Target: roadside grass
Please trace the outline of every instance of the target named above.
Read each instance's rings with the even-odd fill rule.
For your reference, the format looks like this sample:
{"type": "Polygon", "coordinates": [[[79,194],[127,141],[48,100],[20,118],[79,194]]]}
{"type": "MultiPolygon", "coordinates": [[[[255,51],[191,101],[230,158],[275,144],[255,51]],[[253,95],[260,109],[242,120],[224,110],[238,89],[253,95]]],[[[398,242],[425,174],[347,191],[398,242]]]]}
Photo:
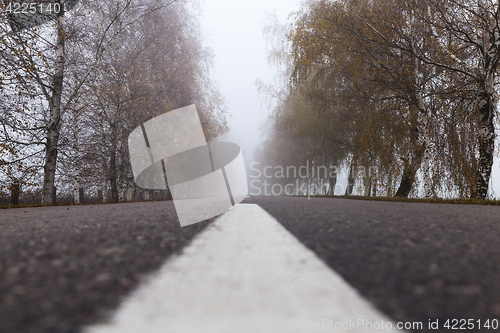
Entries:
{"type": "MultiPolygon", "coordinates": [[[[364,196],[350,196],[344,195],[340,196],[322,195],[320,196],[316,195],[312,195],[311,198],[335,198],[357,200],[377,201],[394,202],[402,202],[425,203],[448,204],[479,205],[500,206],[500,200],[467,199],[453,199],[431,198],[415,198],[393,197],[382,197],[378,196],[374,197],[364,196]]],[[[47,205],[38,204],[36,203],[22,204],[14,206],[7,204],[0,204],[0,209],[21,208],[30,208],[52,206],[64,206],[87,205],[109,204],[118,203],[133,203],[138,202],[161,201],[170,201],[173,199],[159,199],[155,200],[136,200],[130,201],[108,202],[105,203],[101,202],[86,202],[77,204],[71,203],[63,203],[47,205]]],[[[292,197],[308,197],[306,196],[297,196],[293,195],[292,197]]]]}
{"type": "Polygon", "coordinates": [[[15,206],[7,204],[0,204],[0,209],[23,208],[49,207],[62,206],[72,206],[95,205],[112,204],[121,203],[136,203],[140,202],[163,201],[172,201],[172,199],[158,199],[154,200],[140,200],[124,201],[112,202],[114,201],[106,202],[85,202],[76,204],[72,203],[65,203],[47,204],[43,205],[38,203],[20,204],[15,206]]]}
{"type": "MultiPolygon", "coordinates": [[[[46,204],[45,205],[34,203],[22,204],[16,205],[12,205],[6,204],[0,205],[0,209],[21,208],[29,208],[44,207],[61,206],[65,206],[86,205],[91,205],[104,204],[101,202],[95,202],[93,203],[81,203],[77,204],[71,203],[66,203],[46,204]]],[[[114,202],[108,202],[111,203],[116,203],[114,202]]]]}
{"type": "Polygon", "coordinates": [[[500,200],[495,200],[473,199],[453,199],[431,198],[416,198],[394,197],[383,197],[353,196],[345,196],[311,196],[311,197],[334,198],[340,198],[356,200],[380,201],[397,202],[405,202],[426,203],[449,204],[479,205],[500,205],[500,200]]]}

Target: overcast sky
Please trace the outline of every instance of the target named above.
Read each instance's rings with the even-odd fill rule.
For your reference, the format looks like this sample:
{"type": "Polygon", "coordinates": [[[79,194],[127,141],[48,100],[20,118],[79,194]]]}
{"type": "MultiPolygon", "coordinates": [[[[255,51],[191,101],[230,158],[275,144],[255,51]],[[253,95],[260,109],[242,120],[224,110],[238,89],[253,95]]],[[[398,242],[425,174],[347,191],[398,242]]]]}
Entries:
{"type": "MultiPolygon", "coordinates": [[[[269,110],[265,108],[259,95],[255,83],[258,79],[267,83],[271,82],[273,70],[267,63],[266,54],[266,43],[263,37],[262,29],[266,18],[274,11],[281,23],[285,21],[290,13],[299,9],[300,1],[296,0],[253,0],[249,1],[233,0],[206,0],[202,5],[203,11],[201,21],[205,34],[206,44],[213,49],[215,57],[212,78],[219,86],[221,93],[225,96],[231,116],[229,120],[230,132],[223,140],[237,143],[242,149],[246,164],[250,163],[253,158],[253,151],[262,141],[262,134],[260,129],[267,120],[269,110]]],[[[500,164],[497,156],[493,167],[492,182],[496,197],[500,199],[500,164]]]]}

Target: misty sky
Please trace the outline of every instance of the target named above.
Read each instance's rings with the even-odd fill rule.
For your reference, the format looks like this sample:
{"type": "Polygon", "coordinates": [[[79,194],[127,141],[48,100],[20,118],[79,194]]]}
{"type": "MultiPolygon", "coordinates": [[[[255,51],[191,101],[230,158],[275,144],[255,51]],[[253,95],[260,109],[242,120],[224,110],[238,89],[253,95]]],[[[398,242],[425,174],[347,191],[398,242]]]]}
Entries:
{"type": "MultiPolygon", "coordinates": [[[[270,13],[275,12],[280,22],[284,22],[290,13],[299,9],[300,5],[300,0],[254,0],[250,1],[232,0],[206,0],[202,5],[203,12],[201,22],[205,35],[206,44],[213,49],[215,57],[212,78],[218,85],[228,104],[228,110],[232,117],[229,119],[230,133],[221,140],[237,143],[242,149],[245,161],[247,165],[252,161],[254,148],[261,144],[263,134],[260,129],[267,120],[269,111],[262,102],[263,98],[259,96],[255,82],[259,79],[267,83],[271,82],[274,69],[267,64],[266,44],[262,31],[265,22],[270,13]]],[[[492,177],[493,187],[496,197],[500,199],[500,164],[497,156],[493,166],[494,170],[492,177]]]]}
{"type": "Polygon", "coordinates": [[[214,68],[212,72],[212,79],[218,83],[221,93],[225,96],[231,116],[229,123],[231,132],[223,139],[239,144],[242,149],[247,164],[252,157],[254,148],[261,143],[262,134],[259,129],[268,118],[268,111],[262,103],[262,98],[258,93],[255,83],[258,79],[268,82],[272,79],[272,68],[268,65],[266,56],[266,43],[263,37],[262,29],[265,21],[269,14],[275,11],[281,22],[285,21],[289,13],[299,9],[299,2],[295,0],[254,0],[250,1],[220,0],[205,0],[201,21],[205,34],[206,44],[211,47],[215,55],[214,68]]]}

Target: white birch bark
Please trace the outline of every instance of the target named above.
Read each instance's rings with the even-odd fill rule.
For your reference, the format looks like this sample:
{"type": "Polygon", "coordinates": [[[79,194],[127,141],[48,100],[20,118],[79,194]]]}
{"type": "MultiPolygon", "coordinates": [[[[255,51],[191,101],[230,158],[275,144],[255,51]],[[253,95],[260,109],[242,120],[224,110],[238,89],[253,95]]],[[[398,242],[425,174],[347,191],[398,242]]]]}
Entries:
{"type": "MultiPolygon", "coordinates": [[[[431,156],[430,147],[431,143],[430,132],[430,125],[429,121],[430,113],[428,109],[425,104],[422,94],[421,90],[419,89],[416,95],[418,104],[419,112],[419,124],[418,128],[419,142],[423,148],[423,168],[422,172],[423,174],[424,196],[426,199],[432,195],[431,190],[431,176],[430,172],[431,156]]],[[[417,81],[418,81],[418,77],[416,72],[417,81]]]]}
{"type": "MultiPolygon", "coordinates": [[[[44,182],[42,190],[42,204],[54,204],[55,190],[55,176],[58,148],[59,136],[61,117],[61,100],[63,85],[65,58],[65,34],[63,24],[63,16],[64,12],[63,9],[57,19],[57,43],[55,49],[56,60],[52,86],[52,94],[49,100],[49,106],[50,116],[47,128],[47,134],[46,149],[44,171],[44,182]]],[[[60,1],[62,9],[64,5],[64,1],[60,1]]]]}
{"type": "Polygon", "coordinates": [[[74,180],[73,193],[75,205],[80,203],[81,173],[81,169],[80,167],[82,155],[80,146],[79,137],[79,111],[75,110],[73,118],[73,122],[74,148],[73,146],[75,152],[74,157],[75,160],[72,163],[74,170],[74,180]]]}
{"type": "Polygon", "coordinates": [[[75,204],[79,204],[80,202],[80,198],[79,194],[81,185],[80,182],[80,170],[78,169],[76,169],[74,175],[74,184],[73,188],[74,202],[75,204]]]}
{"type": "Polygon", "coordinates": [[[496,105],[495,84],[500,58],[500,1],[491,1],[488,6],[484,7],[487,17],[481,20],[482,25],[478,27],[471,22],[462,21],[458,19],[454,23],[455,13],[450,13],[448,18],[445,13],[439,13],[446,18],[444,27],[441,22],[437,22],[429,6],[428,13],[433,34],[436,39],[441,45],[442,50],[456,63],[456,67],[446,66],[437,63],[433,64],[454,71],[464,73],[473,78],[477,84],[478,109],[470,112],[477,112],[480,116],[480,128],[477,136],[479,143],[479,153],[478,168],[471,195],[473,197],[483,199],[487,198],[493,162],[494,144],[496,136],[494,122],[495,109],[496,105]],[[464,42],[471,38],[469,45],[476,49],[478,55],[473,64],[457,57],[443,42],[437,31],[437,27],[442,28],[448,33],[463,37],[464,42]],[[474,37],[483,34],[485,38],[481,40],[474,37]],[[495,26],[490,26],[491,21],[495,26]]]}

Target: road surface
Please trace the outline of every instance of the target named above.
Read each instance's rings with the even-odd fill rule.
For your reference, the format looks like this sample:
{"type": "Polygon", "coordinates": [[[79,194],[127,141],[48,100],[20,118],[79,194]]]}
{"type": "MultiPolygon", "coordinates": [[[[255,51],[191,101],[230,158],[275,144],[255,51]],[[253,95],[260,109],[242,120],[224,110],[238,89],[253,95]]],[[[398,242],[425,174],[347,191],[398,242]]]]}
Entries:
{"type": "Polygon", "coordinates": [[[153,309],[170,309],[171,314],[157,321],[166,332],[187,332],[198,324],[208,333],[229,329],[239,321],[222,320],[231,316],[255,324],[261,333],[268,327],[275,327],[272,332],[352,331],[351,327],[344,329],[306,327],[324,319],[337,323],[343,318],[353,320],[364,318],[409,323],[445,322],[449,319],[473,319],[475,327],[500,318],[500,207],[385,202],[324,198],[254,197],[246,200],[244,205],[235,207],[214,223],[210,221],[183,228],[179,227],[172,202],[125,203],[105,205],[8,209],[0,211],[0,332],[76,332],[81,331],[124,332],[123,319],[154,322],[163,312],[153,309]],[[145,309],[153,301],[152,312],[134,315],[133,307],[145,309]],[[187,311],[180,311],[196,305],[197,316],[183,317],[187,311]],[[329,309],[323,315],[319,309],[329,309]]]}
{"type": "Polygon", "coordinates": [[[485,320],[500,319],[500,206],[486,206],[407,203],[320,198],[315,199],[275,197],[261,197],[250,200],[258,204],[276,218],[297,238],[333,269],[341,275],[367,299],[395,320],[427,322],[429,318],[439,319],[442,324],[448,319],[464,319],[485,320]]]}

